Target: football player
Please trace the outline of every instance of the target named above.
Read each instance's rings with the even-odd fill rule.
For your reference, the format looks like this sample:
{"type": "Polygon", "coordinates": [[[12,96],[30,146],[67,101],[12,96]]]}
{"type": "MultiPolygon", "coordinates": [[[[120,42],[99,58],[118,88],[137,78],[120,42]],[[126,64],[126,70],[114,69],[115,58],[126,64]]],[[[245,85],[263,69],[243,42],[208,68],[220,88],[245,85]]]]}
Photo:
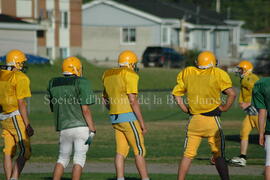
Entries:
{"type": "Polygon", "coordinates": [[[48,92],[50,101],[51,109],[55,116],[55,130],[60,132],[59,141],[59,154],[57,162],[54,169],[53,180],[60,180],[63,173],[69,162],[73,147],[74,145],[73,163],[72,176],[72,180],[79,180],[86,160],[86,154],[92,140],[95,135],[96,131],[89,106],[94,103],[94,99],[90,81],[82,77],[82,65],[79,59],[75,57],[68,57],[63,61],[62,68],[63,76],[55,78],[49,81],[48,92]]]}
{"type": "Polygon", "coordinates": [[[182,111],[191,115],[190,119],[187,126],[184,155],[179,165],[178,180],[184,180],[189,169],[193,158],[197,155],[197,150],[201,142],[202,138],[207,138],[216,163],[215,164],[217,170],[222,180],[226,180],[229,179],[228,167],[225,161],[225,155],[224,151],[225,145],[225,141],[221,127],[220,118],[221,113],[227,111],[231,106],[234,101],[236,95],[233,89],[231,80],[228,74],[224,71],[216,67],[217,61],[215,55],[209,51],[205,51],[200,53],[196,61],[196,67],[187,67],[180,72],[177,77],[177,84],[174,88],[172,93],[175,98],[177,103],[182,111]],[[222,105],[221,92],[227,95],[226,103],[222,105]],[[188,104],[187,106],[184,102],[183,96],[186,96],[188,104]]]}
{"type": "Polygon", "coordinates": [[[138,83],[139,77],[135,70],[137,69],[136,65],[138,61],[136,54],[131,51],[127,50],[120,53],[118,60],[119,67],[108,70],[103,74],[103,80],[104,90],[103,97],[108,109],[109,109],[110,119],[115,132],[116,146],[115,166],[116,168],[117,180],[124,180],[124,161],[128,154],[130,145],[133,149],[135,160],[136,166],[141,176],[142,180],[149,180],[146,164],[144,157],[146,153],[144,142],[144,136],[147,131],[137,98],[138,90],[138,83]]]}
{"type": "Polygon", "coordinates": [[[259,133],[259,144],[264,147],[266,152],[265,171],[265,180],[269,180],[270,178],[270,116],[269,118],[270,106],[269,104],[270,100],[270,79],[268,76],[267,78],[263,78],[256,82],[253,89],[252,96],[252,104],[258,109],[259,133]]]}
{"type": "Polygon", "coordinates": [[[231,163],[234,165],[239,166],[246,166],[247,155],[248,143],[249,135],[252,129],[254,128],[258,129],[258,113],[255,107],[251,105],[252,89],[256,81],[259,80],[258,76],[253,73],[252,74],[253,69],[253,65],[248,61],[244,60],[237,65],[237,75],[239,75],[241,79],[240,78],[241,88],[240,86],[239,102],[240,108],[243,109],[246,114],[247,114],[245,118],[242,123],[242,128],[240,134],[241,141],[240,150],[240,155],[231,159],[231,163]]]}
{"type": "Polygon", "coordinates": [[[4,146],[3,150],[4,154],[4,168],[6,180],[16,180],[19,178],[20,174],[24,167],[25,163],[31,156],[30,138],[34,133],[34,131],[30,124],[27,109],[27,105],[24,99],[31,97],[30,85],[30,81],[28,77],[22,72],[24,68],[24,64],[27,60],[26,55],[22,51],[18,50],[10,50],[6,55],[6,65],[1,66],[0,75],[0,117],[2,129],[2,135],[4,142],[4,146]],[[13,166],[12,160],[16,153],[16,149],[17,145],[21,149],[17,159],[13,166]]]}

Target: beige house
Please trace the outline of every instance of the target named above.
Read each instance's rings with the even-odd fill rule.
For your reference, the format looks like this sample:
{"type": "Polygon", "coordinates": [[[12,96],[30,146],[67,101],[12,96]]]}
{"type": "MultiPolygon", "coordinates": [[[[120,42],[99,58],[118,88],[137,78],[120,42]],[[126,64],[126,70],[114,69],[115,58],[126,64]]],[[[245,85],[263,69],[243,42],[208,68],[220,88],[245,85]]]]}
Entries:
{"type": "Polygon", "coordinates": [[[36,35],[37,43],[37,49],[36,54],[54,59],[58,57],[66,57],[72,55],[77,55],[81,53],[82,36],[81,33],[81,10],[82,0],[0,0],[0,13],[12,16],[17,17],[25,21],[38,24],[42,26],[42,30],[37,31],[36,35]]]}

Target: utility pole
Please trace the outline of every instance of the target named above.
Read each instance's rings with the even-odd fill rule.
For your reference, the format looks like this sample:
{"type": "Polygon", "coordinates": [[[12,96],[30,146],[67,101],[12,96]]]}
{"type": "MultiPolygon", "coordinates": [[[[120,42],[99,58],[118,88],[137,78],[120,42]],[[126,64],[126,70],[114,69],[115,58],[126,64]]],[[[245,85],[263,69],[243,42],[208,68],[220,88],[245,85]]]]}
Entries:
{"type": "Polygon", "coordinates": [[[220,10],[221,4],[220,0],[216,0],[216,12],[219,13],[220,13],[220,10]]]}

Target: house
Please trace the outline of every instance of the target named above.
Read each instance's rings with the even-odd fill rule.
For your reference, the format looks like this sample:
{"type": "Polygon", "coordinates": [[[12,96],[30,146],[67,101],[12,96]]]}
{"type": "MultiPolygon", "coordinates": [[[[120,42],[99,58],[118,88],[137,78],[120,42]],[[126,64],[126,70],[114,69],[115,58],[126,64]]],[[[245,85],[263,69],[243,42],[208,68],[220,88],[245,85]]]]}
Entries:
{"type": "Polygon", "coordinates": [[[83,26],[83,30],[82,55],[89,59],[102,60],[107,59],[116,59],[119,52],[125,49],[129,49],[134,51],[141,57],[143,52],[147,46],[161,46],[172,47],[179,51],[195,49],[200,50],[210,50],[214,52],[219,59],[227,59],[238,56],[237,50],[239,45],[239,36],[240,28],[243,22],[239,21],[227,21],[219,14],[213,11],[206,10],[191,4],[184,3],[181,1],[173,3],[157,0],[138,1],[136,0],[95,0],[91,2],[83,5],[83,18],[82,22],[83,26]]]}
{"type": "Polygon", "coordinates": [[[38,31],[42,30],[42,27],[39,25],[20,20],[20,19],[9,16],[4,14],[0,14],[0,56],[5,55],[9,50],[14,49],[19,49],[25,52],[32,54],[37,54],[37,37],[36,35],[38,31]]]}
{"type": "Polygon", "coordinates": [[[247,31],[243,33],[246,41],[246,43],[242,45],[241,50],[241,59],[245,59],[249,60],[254,63],[256,63],[256,58],[262,54],[263,54],[264,51],[268,51],[269,50],[266,50],[270,48],[270,29],[268,28],[258,31],[255,32],[247,31]]]}
{"type": "Polygon", "coordinates": [[[1,13],[20,18],[25,21],[37,23],[43,26],[44,30],[37,32],[36,37],[38,41],[37,44],[37,54],[42,56],[46,56],[54,59],[60,57],[64,58],[71,55],[77,55],[81,53],[82,36],[81,29],[81,12],[82,0],[0,0],[0,11],[1,13]]]}

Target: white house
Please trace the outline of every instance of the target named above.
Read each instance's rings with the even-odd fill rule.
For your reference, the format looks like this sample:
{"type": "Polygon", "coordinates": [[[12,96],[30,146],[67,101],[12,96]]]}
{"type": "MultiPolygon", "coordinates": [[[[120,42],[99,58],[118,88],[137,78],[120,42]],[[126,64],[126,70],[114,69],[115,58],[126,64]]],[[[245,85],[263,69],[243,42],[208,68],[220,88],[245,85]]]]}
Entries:
{"type": "Polygon", "coordinates": [[[83,5],[82,20],[83,28],[82,55],[89,59],[102,60],[107,59],[109,60],[116,59],[119,52],[125,49],[129,49],[135,51],[140,57],[147,46],[161,46],[172,47],[179,51],[188,49],[209,50],[214,51],[219,59],[226,59],[238,55],[237,51],[239,44],[239,36],[237,36],[243,23],[239,21],[225,21],[222,16],[213,11],[202,9],[191,4],[187,4],[182,2],[171,3],[155,0],[140,1],[134,0],[95,0],[91,2],[83,5]]]}
{"type": "Polygon", "coordinates": [[[36,24],[28,23],[10,16],[2,14],[0,14],[0,56],[4,55],[9,51],[12,49],[19,49],[27,53],[33,54],[37,54],[37,45],[38,41],[36,35],[38,30],[42,30],[42,27],[36,24]]]}

